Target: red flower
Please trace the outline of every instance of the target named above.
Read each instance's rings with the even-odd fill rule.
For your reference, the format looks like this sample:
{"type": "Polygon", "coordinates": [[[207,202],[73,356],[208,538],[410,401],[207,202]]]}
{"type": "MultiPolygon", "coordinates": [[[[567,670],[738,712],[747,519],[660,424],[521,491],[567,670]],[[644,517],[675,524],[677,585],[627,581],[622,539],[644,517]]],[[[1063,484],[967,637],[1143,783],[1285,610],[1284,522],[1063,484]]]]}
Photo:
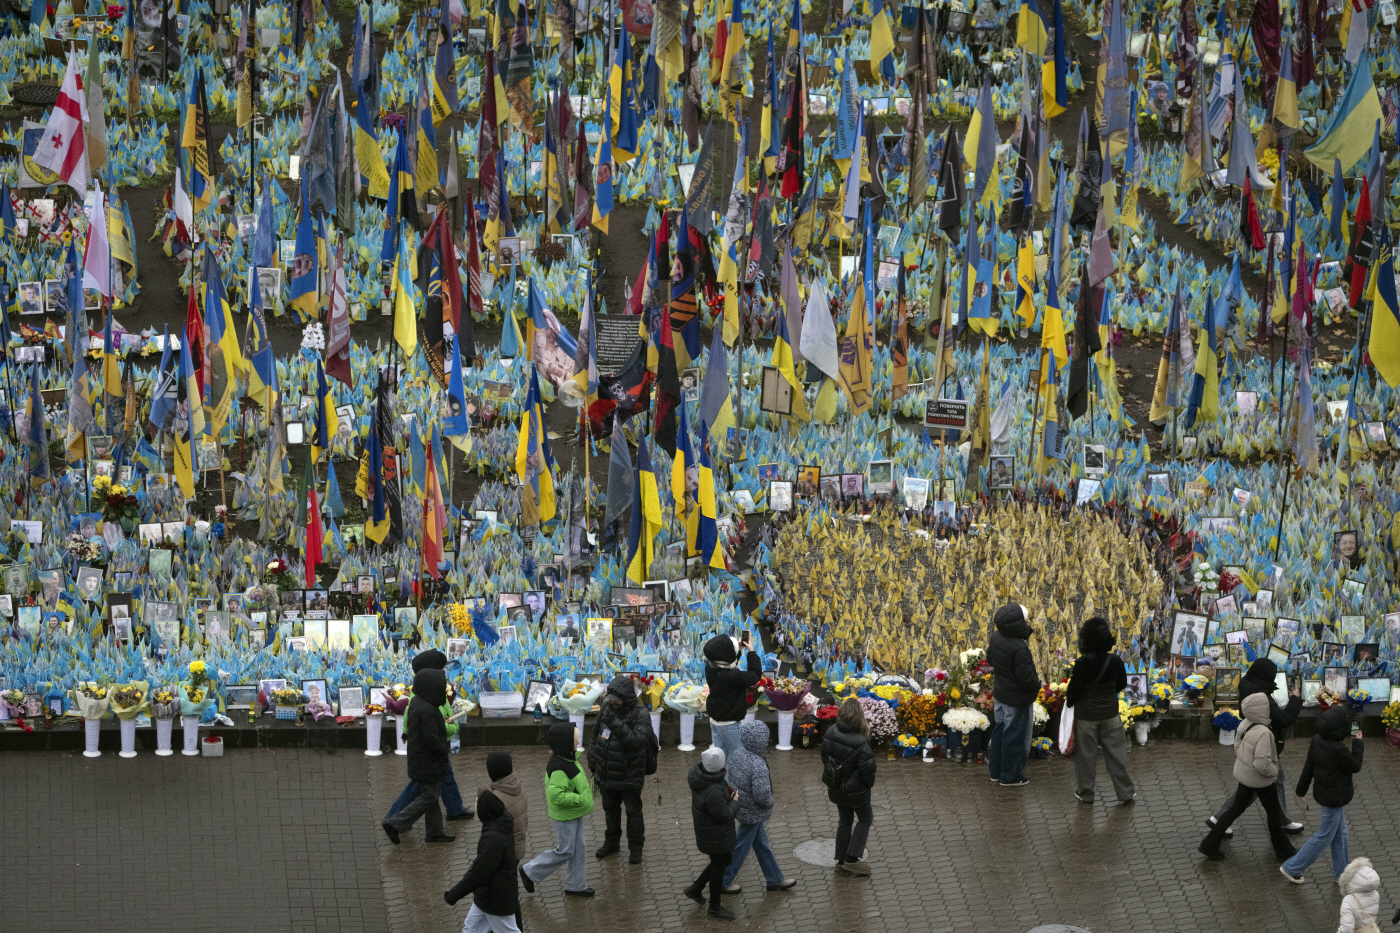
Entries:
{"type": "Polygon", "coordinates": [[[818,708],[816,711],[816,717],[821,720],[832,720],[836,719],[839,711],[837,706],[833,705],[827,705],[818,708]]]}

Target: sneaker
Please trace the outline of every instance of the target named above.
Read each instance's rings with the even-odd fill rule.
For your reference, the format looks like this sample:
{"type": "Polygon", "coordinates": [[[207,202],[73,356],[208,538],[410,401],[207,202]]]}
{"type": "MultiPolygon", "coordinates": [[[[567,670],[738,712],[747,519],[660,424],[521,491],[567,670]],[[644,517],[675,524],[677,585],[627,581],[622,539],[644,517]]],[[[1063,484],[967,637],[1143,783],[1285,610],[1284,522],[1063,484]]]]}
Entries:
{"type": "Polygon", "coordinates": [[[634,865],[643,863],[643,852],[639,849],[629,851],[628,863],[634,865]]]}
{"type": "Polygon", "coordinates": [[[1125,806],[1131,806],[1135,804],[1137,797],[1136,792],[1131,798],[1124,800],[1120,800],[1120,805],[1125,806]]]}
{"type": "Polygon", "coordinates": [[[601,860],[609,857],[620,851],[620,846],[616,844],[605,844],[595,852],[595,858],[601,860]]]}
{"type": "Polygon", "coordinates": [[[707,919],[726,921],[731,921],[735,919],[734,913],[727,908],[720,905],[712,905],[707,912],[707,919]]]}
{"type": "Polygon", "coordinates": [[[853,860],[844,862],[837,866],[839,870],[854,876],[863,877],[870,875],[870,867],[868,862],[864,860],[853,860]]]}
{"type": "Polygon", "coordinates": [[[1030,784],[1029,780],[1023,777],[1022,780],[1010,782],[1000,782],[1000,786],[1005,787],[1018,787],[1030,784]]]}
{"type": "Polygon", "coordinates": [[[796,879],[786,879],[779,883],[767,885],[767,891],[771,892],[788,890],[794,887],[797,883],[796,879]]]}
{"type": "Polygon", "coordinates": [[[1201,854],[1205,855],[1208,860],[1215,861],[1225,860],[1225,856],[1220,850],[1207,850],[1203,844],[1197,848],[1201,854]]]}
{"type": "Polygon", "coordinates": [[[688,898],[703,906],[706,903],[701,890],[693,887],[688,887],[683,890],[683,894],[688,898]]]}
{"type": "Polygon", "coordinates": [[[738,894],[742,892],[741,884],[732,884],[722,889],[722,893],[727,894],[738,894]]]}
{"type": "Polygon", "coordinates": [[[1289,881],[1295,884],[1300,884],[1304,883],[1304,878],[1300,875],[1293,875],[1289,873],[1284,865],[1281,865],[1279,870],[1289,881]]]}
{"type": "Polygon", "coordinates": [[[458,813],[446,816],[446,821],[460,821],[469,820],[474,817],[474,810],[469,807],[458,813]]]}
{"type": "Polygon", "coordinates": [[[989,778],[991,783],[997,784],[1001,783],[999,778],[994,776],[989,778]]]}
{"type": "Polygon", "coordinates": [[[387,821],[381,822],[381,827],[393,845],[400,845],[400,835],[396,828],[387,821]]]}
{"type": "Polygon", "coordinates": [[[1283,827],[1283,831],[1286,833],[1295,835],[1301,833],[1305,827],[1300,823],[1295,821],[1289,823],[1283,827]]]}
{"type": "Polygon", "coordinates": [[[533,881],[526,872],[523,866],[518,868],[518,872],[523,886],[528,893],[534,893],[535,889],[535,885],[533,881]]]}
{"type": "MultiPolygon", "coordinates": [[[[1207,818],[1206,823],[1209,827],[1214,828],[1217,824],[1216,817],[1212,816],[1207,818]]],[[[1228,838],[1234,835],[1233,827],[1227,827],[1224,835],[1228,838]]]]}
{"type": "Polygon", "coordinates": [[[1075,794],[1076,798],[1081,804],[1092,805],[1094,801],[1092,793],[1087,795],[1076,792],[1075,794]]]}

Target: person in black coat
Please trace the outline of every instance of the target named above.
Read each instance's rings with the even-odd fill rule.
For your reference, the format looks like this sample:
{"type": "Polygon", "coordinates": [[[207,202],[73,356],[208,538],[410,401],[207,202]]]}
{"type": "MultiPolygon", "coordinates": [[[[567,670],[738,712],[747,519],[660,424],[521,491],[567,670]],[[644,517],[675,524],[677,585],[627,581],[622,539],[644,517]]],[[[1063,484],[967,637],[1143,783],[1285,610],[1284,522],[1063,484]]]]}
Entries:
{"type": "Polygon", "coordinates": [[[1119,801],[1131,805],[1137,796],[1127,769],[1127,742],[1124,726],[1119,713],[1119,695],[1127,686],[1126,668],[1121,658],[1113,650],[1115,638],[1107,621],[1100,616],[1083,622],[1079,634],[1080,657],[1075,662],[1065,694],[1065,706],[1073,711],[1076,796],[1081,803],[1093,804],[1098,754],[1102,746],[1106,767],[1119,801]]]}
{"type": "Polygon", "coordinates": [[[739,806],[737,792],[728,786],[725,770],[726,756],[722,749],[712,746],[701,754],[701,763],[690,770],[687,778],[692,794],[692,813],[697,849],[709,857],[709,863],[694,883],[683,891],[686,897],[704,905],[704,886],[709,885],[709,916],[714,919],[733,920],[734,914],[722,905],[723,875],[737,841],[735,820],[739,806]]]}
{"type": "Polygon", "coordinates": [[[617,675],[610,684],[603,699],[587,757],[594,781],[600,792],[606,823],[604,843],[595,854],[600,860],[620,851],[622,807],[626,806],[630,865],[642,863],[645,832],[641,794],[647,774],[654,772],[658,745],[649,714],[638,703],[633,680],[629,675],[617,675]]]}
{"type": "Polygon", "coordinates": [[[725,635],[717,635],[707,641],[703,648],[707,684],[710,690],[705,710],[710,718],[712,744],[724,750],[726,757],[733,755],[742,747],[737,724],[743,720],[748,710],[747,694],[762,677],[762,658],[750,646],[747,632],[739,641],[725,635]],[[746,669],[738,668],[739,654],[747,650],[746,669]]]}
{"type": "Polygon", "coordinates": [[[1343,743],[1351,725],[1349,713],[1342,707],[1334,706],[1323,712],[1318,719],[1296,790],[1298,797],[1304,797],[1311,785],[1314,798],[1322,810],[1320,827],[1280,869],[1291,882],[1302,883],[1302,874],[1321,854],[1323,850],[1330,847],[1334,881],[1340,879],[1349,862],[1348,833],[1344,808],[1353,798],[1353,775],[1362,768],[1364,741],[1358,733],[1353,735],[1350,750],[1343,743]]]}
{"type": "Polygon", "coordinates": [[[517,857],[514,847],[513,819],[499,798],[491,791],[482,791],[478,798],[477,806],[482,828],[478,843],[476,857],[461,880],[443,895],[446,903],[452,906],[469,894],[473,894],[473,905],[467,916],[463,929],[464,933],[518,933],[517,915],[519,907],[516,871],[517,857]]]}
{"type": "Polygon", "coordinates": [[[426,667],[414,676],[413,697],[406,711],[407,755],[408,777],[419,784],[419,794],[402,810],[382,822],[382,828],[393,844],[399,844],[400,833],[406,831],[422,816],[426,816],[428,842],[450,842],[456,837],[445,832],[442,812],[438,803],[443,778],[450,771],[449,748],[445,721],[439,708],[446,702],[446,679],[444,671],[426,667]]]}
{"type": "Polygon", "coordinates": [[[994,724],[988,742],[987,760],[991,780],[1005,786],[1022,786],[1029,783],[1024,774],[1032,739],[1032,706],[1042,686],[1027,642],[1032,634],[1024,605],[1011,603],[996,611],[994,618],[995,630],[990,637],[986,658],[993,669],[994,724]]]}
{"type": "MultiPolygon", "coordinates": [[[[454,774],[450,765],[441,782],[441,801],[447,812],[445,817],[449,822],[470,819],[473,815],[472,808],[464,806],[461,793],[456,783],[454,774]]],[[[415,676],[421,669],[434,668],[445,671],[448,661],[444,653],[436,649],[429,649],[416,654],[412,661],[412,669],[415,676]]],[[[388,812],[390,818],[409,804],[419,794],[416,782],[410,781],[405,787],[388,812]]],[[[449,724],[447,730],[450,738],[457,729],[456,724],[449,724]]]]}
{"type": "MultiPolygon", "coordinates": [[[[1241,702],[1247,697],[1255,693],[1263,693],[1269,696],[1270,729],[1275,738],[1279,769],[1276,784],[1285,833],[1296,834],[1302,831],[1303,825],[1288,816],[1282,756],[1288,731],[1294,726],[1302,707],[1302,698],[1295,688],[1289,687],[1289,698],[1285,707],[1279,707],[1272,694],[1276,687],[1277,665],[1267,658],[1261,658],[1252,663],[1240,681],[1239,696],[1241,702]]],[[[1230,808],[1234,801],[1233,792],[1206,822],[1213,827],[1230,808]]],[[[1233,836],[1232,828],[1227,830],[1226,835],[1233,836]]]]}
{"type": "Polygon", "coordinates": [[[838,821],[834,856],[839,870],[851,875],[868,876],[871,870],[864,858],[868,836],[873,817],[871,794],[876,774],[876,763],[868,737],[869,729],[862,706],[857,698],[849,697],[841,703],[836,721],[826,730],[821,746],[822,782],[828,786],[828,799],[838,807],[838,821]]]}

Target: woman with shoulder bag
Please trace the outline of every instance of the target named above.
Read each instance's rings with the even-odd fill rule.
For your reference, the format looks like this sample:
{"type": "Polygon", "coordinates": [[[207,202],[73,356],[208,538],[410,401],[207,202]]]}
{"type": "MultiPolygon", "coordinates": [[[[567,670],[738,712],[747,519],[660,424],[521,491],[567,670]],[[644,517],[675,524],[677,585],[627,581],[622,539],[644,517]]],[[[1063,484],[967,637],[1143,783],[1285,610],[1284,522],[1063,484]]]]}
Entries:
{"type": "Polygon", "coordinates": [[[839,819],[834,854],[838,870],[857,876],[869,876],[870,867],[863,857],[873,816],[871,797],[876,771],[875,758],[869,742],[869,727],[859,700],[850,696],[841,704],[837,719],[826,731],[822,744],[823,782],[827,785],[829,800],[837,806],[839,819]]]}
{"type": "Polygon", "coordinates": [[[1065,696],[1065,707],[1073,709],[1076,797],[1083,804],[1093,804],[1098,752],[1102,746],[1106,767],[1119,801],[1126,805],[1134,803],[1135,789],[1126,767],[1127,742],[1124,728],[1118,709],[1118,696],[1127,685],[1125,664],[1113,651],[1114,637],[1106,620],[1096,616],[1083,623],[1079,635],[1080,656],[1075,662],[1065,696]]]}

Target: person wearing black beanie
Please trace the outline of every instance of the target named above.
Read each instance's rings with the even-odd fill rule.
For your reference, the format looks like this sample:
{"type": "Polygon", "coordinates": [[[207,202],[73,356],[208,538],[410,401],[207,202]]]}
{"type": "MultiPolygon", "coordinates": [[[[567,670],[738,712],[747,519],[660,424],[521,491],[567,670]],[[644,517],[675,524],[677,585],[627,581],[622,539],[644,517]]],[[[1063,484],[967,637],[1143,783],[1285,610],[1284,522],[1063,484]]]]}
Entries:
{"type": "Polygon", "coordinates": [[[517,859],[513,838],[513,819],[503,803],[491,791],[483,791],[477,798],[477,811],[480,815],[482,828],[478,843],[476,857],[461,880],[443,895],[446,903],[452,906],[469,894],[473,895],[473,903],[463,926],[464,933],[520,933],[516,918],[519,907],[516,871],[517,859]]]}
{"type": "MultiPolygon", "coordinates": [[[[474,816],[471,808],[465,806],[449,760],[447,770],[440,783],[441,800],[449,821],[469,820],[474,816]]],[[[419,653],[412,659],[411,666],[415,676],[423,670],[445,671],[448,661],[444,653],[436,649],[429,649],[419,653]]],[[[392,818],[419,794],[418,782],[410,781],[389,810],[386,818],[392,818]]],[[[445,724],[449,743],[459,730],[458,723],[447,721],[452,714],[451,703],[447,702],[440,708],[445,724]]]]}
{"type": "Polygon", "coordinates": [[[489,753],[486,763],[487,774],[492,784],[484,790],[494,794],[505,806],[514,820],[514,840],[517,857],[523,857],[526,845],[528,814],[528,802],[518,776],[513,771],[513,763],[510,755],[503,751],[489,753]]]}

